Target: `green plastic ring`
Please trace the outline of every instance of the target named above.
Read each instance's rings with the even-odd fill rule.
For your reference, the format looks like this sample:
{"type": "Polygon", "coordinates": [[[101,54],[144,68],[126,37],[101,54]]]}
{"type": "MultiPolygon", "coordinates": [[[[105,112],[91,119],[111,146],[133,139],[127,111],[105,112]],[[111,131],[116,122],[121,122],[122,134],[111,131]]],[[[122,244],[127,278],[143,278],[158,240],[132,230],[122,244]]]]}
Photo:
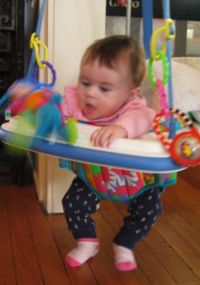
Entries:
{"type": "MultiPolygon", "coordinates": [[[[169,75],[169,65],[167,57],[162,51],[157,51],[156,54],[156,59],[161,60],[162,60],[163,68],[163,75],[162,84],[165,85],[167,84],[169,75]]],[[[149,59],[148,70],[149,79],[153,87],[156,87],[156,81],[157,81],[154,76],[153,69],[153,64],[154,60],[152,57],[149,59]]]]}

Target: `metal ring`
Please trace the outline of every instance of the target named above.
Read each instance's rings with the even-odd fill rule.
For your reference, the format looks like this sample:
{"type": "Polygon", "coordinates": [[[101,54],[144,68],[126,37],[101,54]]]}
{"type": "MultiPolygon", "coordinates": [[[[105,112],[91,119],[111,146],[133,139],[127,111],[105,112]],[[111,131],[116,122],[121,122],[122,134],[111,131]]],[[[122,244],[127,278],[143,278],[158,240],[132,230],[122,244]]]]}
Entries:
{"type": "Polygon", "coordinates": [[[140,2],[138,1],[133,1],[132,3],[132,7],[136,9],[139,8],[140,4],[140,2]]]}

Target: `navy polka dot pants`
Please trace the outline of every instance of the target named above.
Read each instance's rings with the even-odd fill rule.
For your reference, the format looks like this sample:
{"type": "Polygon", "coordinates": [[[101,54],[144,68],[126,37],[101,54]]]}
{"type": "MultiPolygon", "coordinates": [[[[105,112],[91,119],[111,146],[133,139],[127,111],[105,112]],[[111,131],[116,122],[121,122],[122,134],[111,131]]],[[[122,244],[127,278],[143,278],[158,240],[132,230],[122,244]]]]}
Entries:
{"type": "MultiPolygon", "coordinates": [[[[157,220],[162,210],[160,195],[160,187],[146,191],[137,197],[136,197],[128,207],[128,215],[124,218],[124,222],[118,234],[113,239],[114,243],[132,249],[138,241],[144,238],[157,220]]],[[[95,222],[92,218],[91,215],[96,212],[100,200],[97,197],[77,176],[73,181],[69,189],[62,199],[63,208],[68,227],[75,239],[86,238],[96,238],[95,222]]]]}

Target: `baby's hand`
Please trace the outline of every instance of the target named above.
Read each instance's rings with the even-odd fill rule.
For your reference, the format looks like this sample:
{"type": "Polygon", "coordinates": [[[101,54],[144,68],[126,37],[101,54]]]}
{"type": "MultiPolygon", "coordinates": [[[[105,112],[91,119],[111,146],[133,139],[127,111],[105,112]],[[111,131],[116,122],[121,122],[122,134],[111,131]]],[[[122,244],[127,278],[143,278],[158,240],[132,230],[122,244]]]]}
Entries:
{"type": "Polygon", "coordinates": [[[115,140],[118,138],[127,138],[128,136],[127,131],[122,127],[118,125],[111,125],[109,126],[101,127],[101,128],[94,131],[91,136],[91,141],[94,146],[103,147],[109,147],[113,142],[115,140]]]}

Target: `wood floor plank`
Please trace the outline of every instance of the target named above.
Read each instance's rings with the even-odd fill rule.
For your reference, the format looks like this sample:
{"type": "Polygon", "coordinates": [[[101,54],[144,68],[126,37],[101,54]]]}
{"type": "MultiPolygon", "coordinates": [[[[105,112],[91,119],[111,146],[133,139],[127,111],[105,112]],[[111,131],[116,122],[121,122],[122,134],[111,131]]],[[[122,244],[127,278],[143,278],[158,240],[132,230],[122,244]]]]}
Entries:
{"type": "Polygon", "coordinates": [[[156,225],[156,229],[159,233],[167,242],[178,254],[191,269],[200,279],[200,252],[195,249],[191,244],[191,243],[187,241],[184,237],[180,235],[176,228],[170,225],[167,220],[167,219],[162,218],[164,219],[159,219],[156,225]]]}
{"type": "Polygon", "coordinates": [[[32,233],[27,217],[27,212],[25,211],[23,201],[20,199],[19,194],[21,192],[19,188],[11,186],[6,193],[6,201],[8,209],[8,216],[11,235],[11,242],[13,247],[14,261],[16,272],[17,284],[24,285],[44,285],[43,279],[38,262],[37,256],[35,252],[35,246],[32,237],[32,233]]]}
{"type": "MultiPolygon", "coordinates": [[[[180,178],[177,184],[177,185],[170,188],[163,195],[163,201],[164,201],[172,207],[175,212],[176,212],[186,221],[199,233],[200,233],[200,211],[199,207],[195,206],[195,208],[191,205],[194,205],[194,202],[192,202],[188,203],[188,200],[184,199],[182,195],[184,192],[191,190],[191,186],[184,188],[181,187],[181,183],[181,179],[180,178]]],[[[196,199],[194,194],[194,196],[190,194],[189,200],[193,199],[193,201],[196,199]]],[[[196,193],[198,191],[199,195],[200,194],[200,190],[199,192],[197,189],[196,192],[192,191],[192,192],[196,193]]]]}
{"type": "Polygon", "coordinates": [[[70,283],[69,279],[66,273],[64,264],[62,259],[59,254],[55,241],[53,238],[51,230],[46,218],[46,213],[43,212],[38,202],[34,191],[30,188],[26,188],[26,190],[21,192],[20,198],[24,203],[27,216],[31,229],[32,233],[32,237],[34,242],[35,249],[45,285],[53,285],[57,284],[62,285],[69,285],[70,283]]]}
{"type": "Polygon", "coordinates": [[[185,170],[179,173],[179,176],[186,181],[192,186],[200,191],[199,184],[200,186],[200,166],[195,166],[197,167],[192,167],[188,168],[185,170]]]}
{"type": "MultiPolygon", "coordinates": [[[[199,210],[200,200],[200,191],[198,191],[199,187],[198,185],[198,188],[193,187],[191,184],[186,181],[181,177],[179,177],[176,186],[171,187],[170,196],[171,198],[178,199],[182,202],[186,204],[188,206],[199,216],[200,216],[199,210]]],[[[166,191],[166,199],[169,195],[168,191],[166,191]]]]}
{"type": "Polygon", "coordinates": [[[174,278],[177,283],[177,284],[184,285],[198,285],[200,284],[200,280],[196,274],[192,271],[188,265],[186,265],[181,256],[177,254],[177,253],[159,233],[154,229],[153,229],[145,240],[146,245],[148,246],[159,261],[166,269],[169,273],[174,278]]]}
{"type": "MultiPolygon", "coordinates": [[[[125,205],[112,204],[108,201],[103,201],[100,205],[100,212],[101,214],[110,226],[114,233],[117,234],[117,233],[122,225],[123,221],[123,216],[121,212],[120,211],[117,206],[122,207],[125,205]]],[[[124,207],[124,208],[126,212],[126,207],[124,207]]]]}
{"type": "Polygon", "coordinates": [[[198,185],[198,188],[193,187],[190,183],[181,178],[179,181],[178,187],[176,187],[176,193],[178,197],[187,203],[194,211],[199,217],[200,215],[199,211],[200,199],[200,190],[198,185]],[[185,189],[185,191],[182,190],[185,189]]]}
{"type": "Polygon", "coordinates": [[[9,285],[15,285],[16,283],[16,275],[14,266],[13,261],[14,258],[12,250],[12,245],[11,240],[9,223],[7,209],[5,195],[6,187],[1,186],[0,189],[0,284],[9,285]]]}
{"type": "Polygon", "coordinates": [[[176,231],[188,241],[196,250],[200,252],[200,232],[199,232],[193,228],[190,224],[177,214],[170,206],[170,205],[165,202],[164,205],[164,212],[162,216],[163,218],[167,219],[167,221],[172,227],[176,228],[176,231]]]}
{"type": "Polygon", "coordinates": [[[174,279],[165,268],[159,261],[153,253],[145,243],[146,242],[141,242],[136,245],[135,250],[138,262],[143,271],[150,281],[152,285],[153,284],[160,285],[158,284],[167,285],[173,285],[177,284],[174,279]]]}

